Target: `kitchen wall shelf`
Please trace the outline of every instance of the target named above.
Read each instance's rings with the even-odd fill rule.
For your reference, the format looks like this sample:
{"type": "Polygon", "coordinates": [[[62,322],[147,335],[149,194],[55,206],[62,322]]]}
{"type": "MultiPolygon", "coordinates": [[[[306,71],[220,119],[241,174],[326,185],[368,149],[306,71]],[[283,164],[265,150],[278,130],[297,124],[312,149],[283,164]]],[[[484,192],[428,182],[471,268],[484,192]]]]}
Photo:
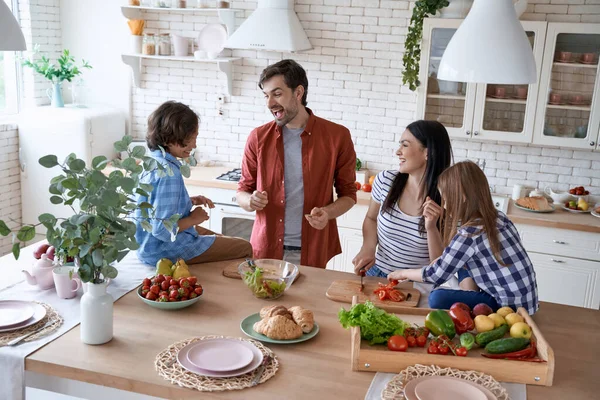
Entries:
{"type": "Polygon", "coordinates": [[[142,11],[151,12],[172,12],[195,13],[208,13],[217,14],[221,22],[226,25],[229,35],[231,35],[235,29],[235,13],[244,11],[240,9],[224,8],[171,8],[153,7],[131,6],[121,6],[121,11],[124,16],[129,19],[142,19],[142,11]]]}
{"type": "Polygon", "coordinates": [[[465,100],[466,95],[461,95],[441,94],[429,94],[428,93],[427,98],[438,99],[457,100],[465,100]]]}
{"type": "Polygon", "coordinates": [[[527,104],[527,100],[523,99],[509,98],[498,98],[486,97],[485,101],[495,103],[516,104],[527,104]]]}
{"type": "Polygon", "coordinates": [[[555,66],[565,67],[580,68],[587,68],[596,69],[598,66],[598,64],[586,64],[573,62],[573,63],[553,62],[554,67],[555,66]]]}
{"type": "Polygon", "coordinates": [[[569,105],[547,104],[547,108],[556,109],[569,110],[582,111],[586,111],[590,112],[591,108],[590,106],[581,106],[569,105]]]}
{"type": "Polygon", "coordinates": [[[233,62],[241,58],[231,57],[222,57],[214,59],[197,59],[193,56],[158,56],[138,54],[122,54],[122,61],[131,67],[133,72],[133,79],[136,87],[140,85],[141,77],[141,63],[142,59],[166,60],[175,61],[201,62],[204,63],[216,63],[221,72],[225,73],[227,80],[227,86],[228,94],[232,95],[233,62]]]}

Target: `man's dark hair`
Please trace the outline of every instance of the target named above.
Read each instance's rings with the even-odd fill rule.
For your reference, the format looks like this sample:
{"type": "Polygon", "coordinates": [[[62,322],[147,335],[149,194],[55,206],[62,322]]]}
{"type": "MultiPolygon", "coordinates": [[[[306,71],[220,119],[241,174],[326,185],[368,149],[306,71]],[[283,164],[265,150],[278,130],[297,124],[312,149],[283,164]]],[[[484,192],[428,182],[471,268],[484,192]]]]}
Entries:
{"type": "Polygon", "coordinates": [[[176,144],[181,146],[185,146],[187,141],[197,132],[199,124],[199,116],[191,109],[187,105],[173,101],[167,101],[158,107],[148,118],[148,124],[146,140],[148,147],[152,150],[158,150],[160,146],[168,150],[168,144],[176,144]]]}
{"type": "Polygon", "coordinates": [[[282,75],[287,86],[294,91],[300,85],[304,87],[304,93],[302,99],[302,105],[307,107],[308,79],[306,73],[302,66],[297,63],[296,61],[287,59],[276,63],[265,68],[261,74],[258,85],[262,91],[264,82],[277,75],[282,75]]]}

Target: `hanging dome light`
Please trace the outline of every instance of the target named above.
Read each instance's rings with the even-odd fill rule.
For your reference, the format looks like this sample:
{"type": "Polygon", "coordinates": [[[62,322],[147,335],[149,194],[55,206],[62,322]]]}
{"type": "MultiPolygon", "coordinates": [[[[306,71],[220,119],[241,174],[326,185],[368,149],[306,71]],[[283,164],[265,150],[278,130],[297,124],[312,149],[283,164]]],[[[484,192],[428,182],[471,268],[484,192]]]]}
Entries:
{"type": "Polygon", "coordinates": [[[2,0],[0,0],[0,51],[19,51],[26,50],[26,43],[23,34],[17,21],[6,3],[2,0]]]}
{"type": "Polygon", "coordinates": [[[530,42],[522,26],[517,17],[512,0],[475,0],[471,10],[450,41],[444,53],[439,67],[438,78],[444,80],[462,82],[498,84],[526,84],[535,83],[537,79],[535,60],[530,42]]]}

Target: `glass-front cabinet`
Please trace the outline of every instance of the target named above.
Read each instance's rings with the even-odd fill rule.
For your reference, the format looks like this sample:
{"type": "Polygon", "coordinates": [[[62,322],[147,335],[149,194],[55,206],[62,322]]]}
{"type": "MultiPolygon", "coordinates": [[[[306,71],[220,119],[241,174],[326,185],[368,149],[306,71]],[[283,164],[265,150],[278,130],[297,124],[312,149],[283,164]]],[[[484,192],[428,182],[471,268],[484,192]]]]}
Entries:
{"type": "Polygon", "coordinates": [[[600,149],[598,144],[600,125],[599,75],[598,60],[600,49],[600,24],[552,23],[548,23],[543,65],[541,78],[534,137],[534,143],[562,146],[575,148],[600,149]]]}
{"type": "MultiPolygon", "coordinates": [[[[478,139],[517,142],[531,142],[536,110],[538,84],[524,85],[491,85],[444,81],[436,78],[441,58],[451,38],[463,20],[449,19],[429,18],[424,21],[420,70],[421,87],[419,87],[418,118],[440,121],[445,126],[451,136],[465,138],[473,137],[478,139]]],[[[543,57],[544,42],[547,22],[523,21],[522,24],[529,38],[536,61],[538,78],[541,72],[541,64],[543,57]]]]}

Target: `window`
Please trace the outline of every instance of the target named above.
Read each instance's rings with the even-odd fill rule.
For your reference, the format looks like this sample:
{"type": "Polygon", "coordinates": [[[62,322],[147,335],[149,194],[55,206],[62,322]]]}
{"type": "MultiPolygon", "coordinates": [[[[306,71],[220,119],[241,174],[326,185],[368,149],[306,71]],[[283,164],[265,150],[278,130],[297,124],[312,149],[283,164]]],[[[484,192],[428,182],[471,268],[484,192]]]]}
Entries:
{"type": "MultiPolygon", "coordinates": [[[[0,51],[0,116],[8,114],[14,114],[18,112],[17,67],[17,58],[18,52],[6,51],[0,51]]],[[[17,7],[14,7],[13,0],[0,0],[5,2],[11,10],[15,11],[17,7]]]]}

